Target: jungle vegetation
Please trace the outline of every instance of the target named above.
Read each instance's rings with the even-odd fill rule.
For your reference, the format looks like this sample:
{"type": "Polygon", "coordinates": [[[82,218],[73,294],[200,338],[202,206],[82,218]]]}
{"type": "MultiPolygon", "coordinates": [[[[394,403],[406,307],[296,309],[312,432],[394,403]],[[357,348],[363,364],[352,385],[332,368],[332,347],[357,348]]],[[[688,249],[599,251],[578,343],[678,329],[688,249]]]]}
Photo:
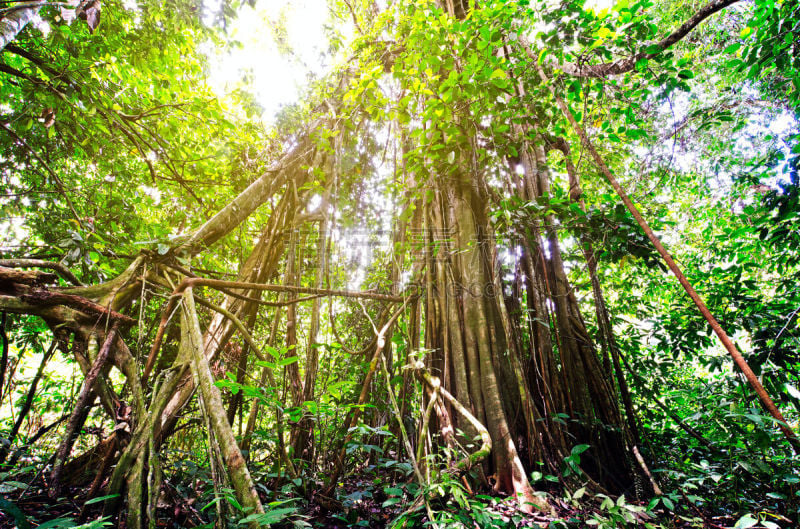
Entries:
{"type": "Polygon", "coordinates": [[[267,5],[263,27],[283,54],[299,63],[280,6],[263,0],[0,1],[0,466],[0,525],[27,528],[286,527],[631,527],[790,528],[800,523],[800,328],[800,6],[795,0],[485,0],[324,0],[324,72],[309,72],[299,97],[266,120],[249,75],[223,93],[211,83],[211,56],[242,48],[233,23],[267,5]]]}

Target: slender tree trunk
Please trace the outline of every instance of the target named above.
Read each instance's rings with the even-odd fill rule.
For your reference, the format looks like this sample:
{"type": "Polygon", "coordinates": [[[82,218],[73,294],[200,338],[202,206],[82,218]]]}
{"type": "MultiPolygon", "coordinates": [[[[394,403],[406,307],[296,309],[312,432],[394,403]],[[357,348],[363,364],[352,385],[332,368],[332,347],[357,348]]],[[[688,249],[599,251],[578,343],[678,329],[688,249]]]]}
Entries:
{"type": "Polygon", "coordinates": [[[115,324],[108,332],[101,348],[91,368],[85,377],[83,386],[76,402],[74,410],[68,422],[64,438],[57,452],[51,476],[51,497],[58,497],[61,490],[61,475],[64,464],[71,451],[72,446],[87,416],[87,412],[94,400],[96,393],[94,389],[95,382],[103,369],[111,349],[117,337],[118,328],[115,324]]]}
{"type": "MultiPolygon", "coordinates": [[[[297,348],[298,344],[297,337],[297,313],[295,304],[290,304],[287,308],[286,339],[287,356],[296,356],[298,353],[297,348]]],[[[289,387],[292,397],[292,402],[293,406],[297,406],[301,405],[303,396],[303,384],[300,378],[298,362],[294,362],[286,365],[285,372],[289,382],[289,387]]],[[[286,274],[287,285],[298,286],[299,282],[298,275],[297,254],[299,246],[302,249],[302,242],[297,240],[297,235],[295,232],[289,246],[289,252],[287,257],[286,274]]],[[[290,301],[296,298],[296,294],[290,294],[289,299],[290,301]]]]}
{"type": "MultiPolygon", "coordinates": [[[[583,128],[568,109],[564,100],[556,91],[543,69],[537,62],[537,67],[540,78],[547,85],[563,115],[567,119],[603,174],[654,246],[706,321],[718,337],[720,341],[757,395],[763,406],[776,421],[779,428],[796,452],[800,452],[800,441],[795,433],[787,424],[783,416],[733,342],[708,309],[705,304],[639,211],[614,176],[596,149],[583,128]]],[[[530,48],[525,46],[532,60],[536,60],[530,48]]]]}
{"type": "MultiPolygon", "coordinates": [[[[262,283],[276,274],[279,261],[285,249],[285,231],[291,224],[294,214],[294,204],[285,196],[279,203],[264,230],[258,243],[238,274],[237,281],[262,283]]],[[[233,334],[235,327],[223,314],[217,312],[212,319],[204,336],[204,350],[209,361],[213,361],[233,334]]],[[[171,398],[164,412],[162,432],[168,433],[174,428],[179,410],[188,402],[195,389],[192,379],[188,378],[180,387],[179,392],[171,398]]],[[[227,295],[222,307],[235,315],[241,316],[243,312],[255,309],[255,303],[244,301],[234,296],[227,295]]],[[[257,299],[262,295],[262,291],[251,291],[242,293],[257,299]]]]}
{"type": "Polygon", "coordinates": [[[8,365],[9,345],[9,340],[7,332],[7,313],[2,311],[2,319],[0,322],[0,340],[2,340],[2,349],[0,352],[0,402],[2,402],[4,385],[5,385],[5,378],[8,365]]]}
{"type": "MultiPolygon", "coordinates": [[[[319,351],[317,339],[320,327],[321,298],[315,298],[312,303],[304,369],[305,373],[301,402],[315,401],[315,390],[319,367],[319,351]]],[[[296,426],[296,432],[293,444],[295,455],[307,461],[311,460],[313,448],[313,435],[314,421],[304,408],[302,418],[296,426]]],[[[324,280],[327,275],[327,218],[320,222],[316,249],[317,261],[315,288],[323,288],[324,280]]],[[[326,207],[324,201],[321,207],[326,207]]]]}
{"type": "Polygon", "coordinates": [[[0,465],[5,461],[24,421],[32,407],[33,403],[39,383],[44,374],[45,368],[56,349],[57,345],[57,341],[54,337],[52,344],[44,354],[41,362],[34,377],[31,382],[25,399],[14,424],[8,435],[8,445],[4,445],[0,452],[0,465]]]}

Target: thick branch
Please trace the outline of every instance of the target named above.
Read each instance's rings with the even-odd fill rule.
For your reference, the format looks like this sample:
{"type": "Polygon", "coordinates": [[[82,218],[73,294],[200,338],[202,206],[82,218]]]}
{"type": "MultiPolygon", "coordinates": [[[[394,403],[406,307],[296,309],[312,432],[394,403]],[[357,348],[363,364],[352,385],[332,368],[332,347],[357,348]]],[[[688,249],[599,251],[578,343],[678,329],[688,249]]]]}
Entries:
{"type": "Polygon", "coordinates": [[[77,286],[84,286],[82,282],[64,265],[60,263],[47,261],[36,259],[0,259],[0,266],[16,268],[30,268],[34,267],[39,268],[44,268],[53,270],[59,274],[63,278],[77,286]]]}
{"type": "MultiPolygon", "coordinates": [[[[188,288],[183,295],[182,328],[182,347],[190,357],[192,369],[202,396],[202,401],[225,464],[228,473],[238,500],[252,514],[260,514],[264,511],[247,466],[225,415],[219,390],[214,384],[214,379],[203,351],[203,342],[193,298],[192,289],[188,288]]],[[[252,521],[247,526],[256,529],[260,526],[258,522],[252,521]]]]}
{"type": "Polygon", "coordinates": [[[46,3],[45,1],[37,1],[13,7],[15,9],[0,21],[0,51],[2,51],[7,45],[15,40],[17,36],[34,17],[38,12],[46,3]]]}
{"type": "MultiPolygon", "coordinates": [[[[316,299],[324,296],[324,294],[316,294],[307,296],[300,298],[296,298],[285,301],[269,301],[258,298],[237,293],[228,289],[222,288],[218,288],[219,291],[228,296],[244,301],[254,303],[260,305],[272,307],[283,307],[316,299]]],[[[179,265],[169,263],[166,265],[176,270],[191,278],[198,278],[198,276],[189,270],[179,265]]]]}
{"type": "Polygon", "coordinates": [[[137,323],[134,319],[82,297],[69,294],[57,293],[44,290],[34,290],[29,293],[23,294],[19,296],[21,301],[36,305],[52,306],[53,305],[63,305],[76,310],[101,317],[107,317],[112,320],[126,326],[133,325],[137,323]]]}
{"type": "Polygon", "coordinates": [[[161,345],[168,320],[176,305],[179,298],[186,289],[196,286],[208,286],[214,288],[239,289],[247,289],[267,291],[298,293],[317,295],[371,299],[392,302],[404,302],[406,298],[370,292],[365,292],[341,290],[319,289],[293,286],[229,281],[199,278],[185,278],[176,288],[162,314],[162,318],[147,361],[143,377],[146,381],[152,369],[156,355],[161,345]]]}
{"type": "MultiPolygon", "coordinates": [[[[238,317],[223,307],[208,301],[199,296],[195,295],[195,301],[199,304],[204,306],[219,313],[231,321],[241,334],[242,337],[253,352],[261,361],[271,361],[263,353],[245,326],[238,317]]],[[[274,388],[276,385],[271,368],[267,370],[270,386],[274,388]]]]}
{"type": "Polygon", "coordinates": [[[309,155],[312,149],[310,140],[305,138],[251,184],[233,200],[198,229],[184,245],[180,248],[194,254],[211,245],[223,237],[242,222],[251,214],[297,171],[301,170],[302,163],[310,159],[309,155]]]}
{"type": "Polygon", "coordinates": [[[0,283],[5,284],[6,288],[11,287],[12,289],[17,288],[21,285],[25,285],[35,287],[43,286],[49,283],[55,282],[57,278],[55,274],[47,273],[36,271],[25,271],[12,268],[7,268],[0,264],[0,283]]]}
{"type": "Polygon", "coordinates": [[[15,54],[26,59],[34,64],[39,68],[56,78],[63,80],[68,84],[75,86],[77,85],[63,73],[51,67],[43,60],[39,57],[20,47],[12,44],[6,46],[5,51],[15,54]]]}

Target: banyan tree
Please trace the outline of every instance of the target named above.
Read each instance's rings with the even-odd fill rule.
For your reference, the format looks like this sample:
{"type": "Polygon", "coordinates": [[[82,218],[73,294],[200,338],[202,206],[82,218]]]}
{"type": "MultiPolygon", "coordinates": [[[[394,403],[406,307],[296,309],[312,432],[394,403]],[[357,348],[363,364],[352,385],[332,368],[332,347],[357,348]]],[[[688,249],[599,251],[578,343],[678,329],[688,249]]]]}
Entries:
{"type": "MultiPolygon", "coordinates": [[[[4,314],[33,315],[47,323],[57,348],[77,362],[84,377],[49,471],[50,493],[56,498],[84,468],[92,468],[90,496],[106,495],[104,514],[116,515],[124,505],[127,528],[153,526],[164,471],[163,454],[179,434],[194,430],[205,435],[216,488],[231,488],[238,503],[253,516],[265,511],[247,464],[256,448],[256,430],[271,430],[271,457],[284,475],[295,478],[310,467],[321,473],[325,499],[354,464],[347,445],[360,424],[386,427],[398,437],[398,456],[411,462],[417,479],[424,482],[432,471],[452,472],[516,497],[525,510],[550,508],[530,479],[532,472],[580,478],[596,491],[644,497],[658,491],[639,448],[640,434],[597,268],[598,240],[588,228],[567,226],[563,212],[586,219],[586,197],[613,188],[630,211],[622,217],[641,226],[724,343],[769,412],[783,420],[758,381],[627,196],[606,162],[615,155],[594,145],[592,135],[601,126],[582,119],[583,108],[610,86],[635,83],[648,64],[664,68],[672,47],[735,0],[712,0],[673,25],[646,24],[649,3],[622,8],[632,36],[597,44],[586,29],[596,15],[576,4],[447,1],[346,2],[333,8],[350,17],[355,35],[340,64],[309,91],[307,107],[287,113],[266,145],[237,145],[222,164],[203,162],[207,147],[224,139],[203,136],[181,121],[183,113],[224,121],[217,106],[173,101],[167,85],[131,78],[133,97],[124,91],[125,75],[89,74],[82,67],[90,51],[69,40],[69,31],[55,30],[70,45],[55,53],[27,22],[39,10],[46,19],[52,7],[36,2],[3,19],[2,73],[11,85],[10,114],[24,116],[28,96],[48,103],[34,129],[3,115],[3,170],[30,185],[52,190],[39,239],[53,248],[65,233],[75,234],[62,248],[79,248],[88,235],[130,230],[180,217],[180,226],[134,248],[103,281],[73,257],[12,250],[0,264],[0,309],[4,314]],[[340,394],[348,411],[334,418],[341,438],[324,440],[316,421],[322,396],[341,374],[354,374],[359,382],[340,394]],[[174,202],[146,218],[136,218],[119,199],[128,179],[173,194],[174,202]],[[112,431],[80,457],[73,450],[92,407],[99,404],[112,431]],[[331,259],[353,249],[347,233],[364,229],[374,243],[371,263],[331,259]],[[590,283],[577,285],[570,280],[575,265],[587,269],[590,283]],[[90,149],[104,129],[117,144],[90,149]],[[331,342],[351,360],[333,366],[331,342]],[[375,402],[388,403],[386,417],[369,408],[375,402]],[[199,410],[200,420],[186,420],[188,408],[199,410]],[[370,276],[374,283],[353,281],[355,273],[370,276]],[[108,159],[123,160],[113,175],[108,159]]],[[[102,6],[109,19],[103,58],[124,47],[134,67],[159,54],[158,29],[166,27],[168,46],[177,44],[170,25],[203,24],[184,5],[124,7],[118,3],[102,6]],[[126,31],[150,34],[139,44],[120,36],[126,31]]],[[[81,5],[83,21],[51,23],[102,37],[98,3],[81,5]]],[[[203,70],[192,62],[185,79],[203,70]]]]}

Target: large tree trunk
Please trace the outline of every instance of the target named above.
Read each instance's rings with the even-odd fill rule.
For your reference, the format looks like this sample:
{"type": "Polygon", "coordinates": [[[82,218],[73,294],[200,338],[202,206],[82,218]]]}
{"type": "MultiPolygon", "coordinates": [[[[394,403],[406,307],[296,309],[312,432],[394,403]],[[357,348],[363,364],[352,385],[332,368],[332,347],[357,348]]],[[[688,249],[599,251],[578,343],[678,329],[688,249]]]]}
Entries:
{"type": "MultiPolygon", "coordinates": [[[[526,327],[512,317],[504,297],[496,244],[487,209],[492,202],[480,170],[459,168],[455,178],[437,180],[438,191],[427,212],[432,241],[440,252],[429,257],[426,348],[433,350],[427,366],[442,379],[443,387],[451,392],[487,426],[493,441],[493,460],[486,473],[495,476],[495,489],[518,495],[523,502],[541,503],[533,494],[522,460],[546,462],[552,473],[560,473],[561,462],[578,443],[591,445],[582,458],[581,469],[606,490],[620,492],[631,486],[634,475],[626,449],[625,425],[619,412],[615,392],[602,367],[565,272],[553,217],[533,222],[511,242],[522,248],[517,285],[518,295],[526,297],[529,317],[526,327]],[[451,247],[441,244],[448,235],[451,247]]],[[[508,188],[527,202],[550,194],[549,174],[543,148],[523,145],[522,175],[508,188]]],[[[471,426],[457,417],[448,417],[439,425],[446,437],[451,422],[469,434],[471,426]]]]}
{"type": "MultiPolygon", "coordinates": [[[[506,300],[496,241],[488,214],[494,199],[482,170],[472,153],[481,149],[476,138],[464,136],[452,162],[430,161],[438,174],[430,179],[436,191],[426,207],[429,244],[438,252],[429,251],[425,346],[432,351],[426,366],[441,379],[443,385],[487,427],[492,439],[493,458],[484,470],[495,479],[495,490],[516,494],[521,502],[544,506],[529,484],[523,461],[544,461],[552,473],[560,474],[562,461],[578,443],[591,446],[582,458],[581,469],[603,489],[618,492],[629,487],[634,477],[625,448],[625,426],[618,409],[614,388],[605,374],[566,274],[553,218],[532,219],[513,234],[508,246],[521,249],[515,284],[517,299],[506,300]],[[515,306],[522,299],[526,300],[528,319],[515,306]]],[[[508,193],[528,202],[550,194],[550,182],[544,147],[525,142],[518,147],[522,167],[519,176],[515,167],[510,167],[508,193]]],[[[471,436],[470,425],[458,417],[437,417],[445,440],[454,426],[471,436]]],[[[442,7],[458,18],[466,14],[445,1],[442,7]]],[[[446,136],[445,131],[431,130],[429,134],[446,136]]],[[[474,130],[473,126],[459,126],[459,131],[474,130]]],[[[519,138],[525,132],[516,127],[519,138]]]]}
{"type": "MultiPolygon", "coordinates": [[[[428,330],[425,347],[435,352],[429,359],[429,368],[442,379],[444,387],[486,425],[491,436],[494,455],[490,469],[495,477],[495,490],[516,494],[523,508],[546,507],[546,502],[534,495],[515,442],[516,436],[506,414],[517,406],[520,393],[501,390],[501,384],[517,387],[516,381],[509,378],[508,354],[512,344],[506,343],[509,333],[503,324],[502,293],[496,289],[494,260],[495,243],[485,210],[487,202],[480,173],[460,169],[455,178],[455,189],[440,181],[437,201],[431,205],[428,219],[431,235],[440,239],[448,235],[452,240],[452,248],[429,256],[428,330]]],[[[448,423],[439,425],[447,430],[451,421],[468,434],[474,429],[462,419],[447,417],[448,423]]]]}

